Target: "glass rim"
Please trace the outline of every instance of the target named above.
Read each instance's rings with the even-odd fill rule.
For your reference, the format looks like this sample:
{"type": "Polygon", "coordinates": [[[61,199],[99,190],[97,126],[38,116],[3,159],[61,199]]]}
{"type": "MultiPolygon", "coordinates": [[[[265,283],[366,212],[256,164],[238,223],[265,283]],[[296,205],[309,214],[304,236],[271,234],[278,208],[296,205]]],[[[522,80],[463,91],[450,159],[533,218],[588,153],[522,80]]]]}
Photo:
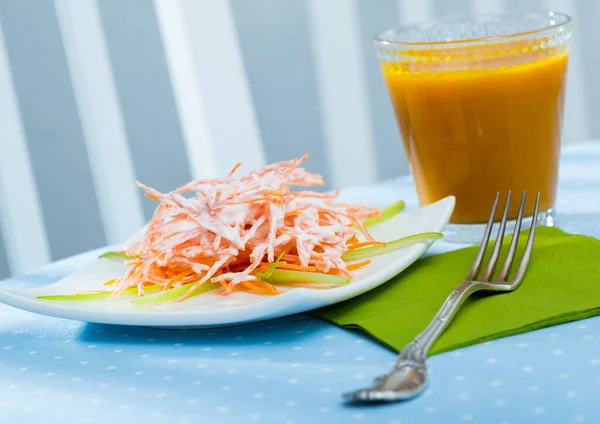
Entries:
{"type": "Polygon", "coordinates": [[[568,26],[573,19],[567,14],[559,12],[547,11],[549,12],[511,13],[486,13],[464,14],[453,15],[410,24],[403,25],[385,30],[377,34],[374,38],[375,43],[386,46],[412,46],[416,47],[431,46],[441,46],[470,44],[480,42],[511,40],[515,38],[542,33],[546,31],[568,26]],[[550,18],[555,17],[562,18],[557,23],[543,26],[532,30],[494,36],[488,36],[465,39],[459,39],[439,41],[394,41],[384,36],[390,32],[397,33],[411,29],[418,29],[422,25],[445,21],[460,18],[489,17],[521,17],[530,15],[539,15],[550,18]]]}

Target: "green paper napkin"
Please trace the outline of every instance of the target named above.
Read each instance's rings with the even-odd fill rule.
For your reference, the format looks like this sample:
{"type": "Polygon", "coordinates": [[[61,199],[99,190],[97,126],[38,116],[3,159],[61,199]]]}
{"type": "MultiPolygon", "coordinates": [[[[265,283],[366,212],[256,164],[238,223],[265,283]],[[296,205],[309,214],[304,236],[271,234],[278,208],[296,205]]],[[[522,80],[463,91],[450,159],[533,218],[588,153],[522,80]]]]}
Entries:
{"type": "MultiPolygon", "coordinates": [[[[467,299],[450,325],[431,349],[430,355],[485,341],[528,331],[560,323],[589,317],[600,313],[600,241],[591,237],[568,234],[556,228],[540,227],[537,232],[534,250],[528,271],[522,284],[516,291],[508,293],[479,292],[467,299]]],[[[478,246],[473,246],[464,249],[420,259],[403,273],[378,288],[346,302],[315,311],[314,315],[344,327],[361,329],[396,351],[400,350],[426,327],[451,291],[464,279],[474,259],[478,246]]],[[[519,255],[526,241],[526,234],[521,234],[519,255]]]]}

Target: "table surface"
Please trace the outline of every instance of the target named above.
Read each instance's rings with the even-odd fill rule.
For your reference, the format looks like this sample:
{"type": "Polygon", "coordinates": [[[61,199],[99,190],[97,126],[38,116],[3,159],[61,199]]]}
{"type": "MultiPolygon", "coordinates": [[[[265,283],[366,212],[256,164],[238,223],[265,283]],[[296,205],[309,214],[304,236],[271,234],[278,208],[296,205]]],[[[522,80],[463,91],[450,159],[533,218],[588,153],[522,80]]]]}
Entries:
{"type": "MultiPolygon", "coordinates": [[[[341,400],[340,393],[366,384],[391,366],[396,355],[363,334],[342,329],[305,315],[244,326],[209,330],[164,330],[83,323],[41,316],[0,305],[0,424],[9,423],[145,423],[298,423],[432,423],[436,422],[519,423],[541,423],[600,422],[600,317],[577,321],[437,355],[430,359],[431,382],[424,395],[407,403],[365,407],[348,406],[341,400]]],[[[564,150],[557,208],[559,226],[566,230],[600,237],[600,143],[587,143],[564,150]]],[[[403,197],[412,208],[418,203],[409,179],[401,179],[378,185],[346,191],[344,197],[382,205],[403,197]]],[[[22,286],[48,284],[67,275],[93,258],[89,253],[53,264],[35,273],[5,281],[1,285],[22,286]]],[[[434,254],[457,246],[440,243],[431,248],[434,254]]],[[[401,323],[389,323],[401,330],[401,323]]]]}

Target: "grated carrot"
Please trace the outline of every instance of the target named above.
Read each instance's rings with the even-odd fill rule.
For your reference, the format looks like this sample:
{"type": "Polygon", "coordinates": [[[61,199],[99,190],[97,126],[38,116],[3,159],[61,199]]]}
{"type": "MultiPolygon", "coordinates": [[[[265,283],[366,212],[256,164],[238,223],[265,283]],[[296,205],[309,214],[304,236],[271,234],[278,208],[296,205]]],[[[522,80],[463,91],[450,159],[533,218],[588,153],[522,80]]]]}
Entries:
{"type": "Polygon", "coordinates": [[[279,294],[279,290],[274,286],[268,283],[258,280],[252,281],[245,281],[240,284],[249,289],[258,293],[270,295],[274,295],[279,294]]]}
{"type": "Polygon", "coordinates": [[[282,269],[295,270],[309,272],[319,272],[319,268],[312,266],[303,266],[282,261],[281,260],[277,266],[277,269],[282,269]]]}
{"type": "Polygon", "coordinates": [[[359,239],[355,236],[354,236],[348,240],[347,243],[349,245],[355,244],[359,242],[359,239]]]}
{"type": "Polygon", "coordinates": [[[111,279],[107,281],[104,284],[104,286],[108,286],[111,285],[117,281],[117,279],[111,279]]]}
{"type": "Polygon", "coordinates": [[[231,170],[228,175],[229,178],[233,177],[234,174],[237,170],[242,164],[242,162],[238,162],[231,170]]]}
{"type": "Polygon", "coordinates": [[[349,271],[353,271],[359,269],[368,265],[371,263],[371,260],[364,260],[364,261],[347,265],[346,269],[349,271]]]}
{"type": "Polygon", "coordinates": [[[373,240],[373,241],[358,242],[350,245],[348,245],[348,250],[356,250],[356,249],[364,247],[377,245],[378,246],[385,246],[386,244],[387,243],[383,242],[373,240]]]}
{"type": "Polygon", "coordinates": [[[176,283],[181,282],[185,279],[184,278],[194,274],[190,274],[188,270],[178,274],[165,285],[165,289],[168,289],[174,286],[176,283]]]}
{"type": "Polygon", "coordinates": [[[138,183],[148,197],[157,201],[158,205],[143,235],[125,249],[124,254],[137,258],[129,262],[126,275],[111,283],[115,288],[111,300],[128,288],[137,288],[141,293],[146,282],[166,289],[186,283],[187,291],[178,297],[177,301],[183,300],[208,279],[221,286],[225,295],[237,290],[246,290],[269,295],[279,294],[277,288],[268,283],[255,279],[255,273],[266,271],[279,255],[284,255],[276,268],[350,277],[349,270],[358,269],[356,264],[348,266],[341,257],[348,251],[366,246],[385,244],[376,241],[362,224],[363,220],[382,214],[379,209],[358,204],[334,203],[340,192],[324,193],[306,190],[294,191],[293,186],[307,187],[324,185],[323,177],[299,167],[307,159],[307,155],[301,158],[272,164],[239,177],[232,177],[242,164],[237,164],[226,177],[192,181],[166,194],[138,183]],[[368,242],[359,242],[356,236],[361,234],[368,242]]]}

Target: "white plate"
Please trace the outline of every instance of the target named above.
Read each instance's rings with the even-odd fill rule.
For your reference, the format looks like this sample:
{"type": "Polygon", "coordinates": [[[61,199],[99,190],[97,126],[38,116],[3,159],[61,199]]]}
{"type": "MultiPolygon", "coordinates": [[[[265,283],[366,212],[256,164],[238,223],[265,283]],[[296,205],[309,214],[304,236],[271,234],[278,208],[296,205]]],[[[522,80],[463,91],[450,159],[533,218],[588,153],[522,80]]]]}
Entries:
{"type": "MultiPolygon", "coordinates": [[[[209,327],[233,325],[277,318],[307,311],[333,304],[355,297],[384,283],[407,268],[427,250],[431,243],[424,242],[410,247],[373,258],[371,264],[357,272],[357,278],[347,285],[330,289],[290,288],[278,296],[257,295],[243,292],[236,292],[226,296],[217,296],[214,291],[205,293],[180,303],[161,305],[132,306],[127,300],[109,302],[105,300],[91,301],[43,301],[35,298],[42,295],[68,294],[88,290],[101,289],[104,282],[124,274],[125,266],[116,261],[108,259],[98,259],[83,269],[53,284],[38,288],[23,290],[0,290],[0,302],[28,311],[51,316],[88,322],[155,327],[209,327]]],[[[421,232],[441,232],[449,220],[456,202],[452,196],[425,207],[401,213],[370,229],[377,240],[389,241],[421,232]]]]}

